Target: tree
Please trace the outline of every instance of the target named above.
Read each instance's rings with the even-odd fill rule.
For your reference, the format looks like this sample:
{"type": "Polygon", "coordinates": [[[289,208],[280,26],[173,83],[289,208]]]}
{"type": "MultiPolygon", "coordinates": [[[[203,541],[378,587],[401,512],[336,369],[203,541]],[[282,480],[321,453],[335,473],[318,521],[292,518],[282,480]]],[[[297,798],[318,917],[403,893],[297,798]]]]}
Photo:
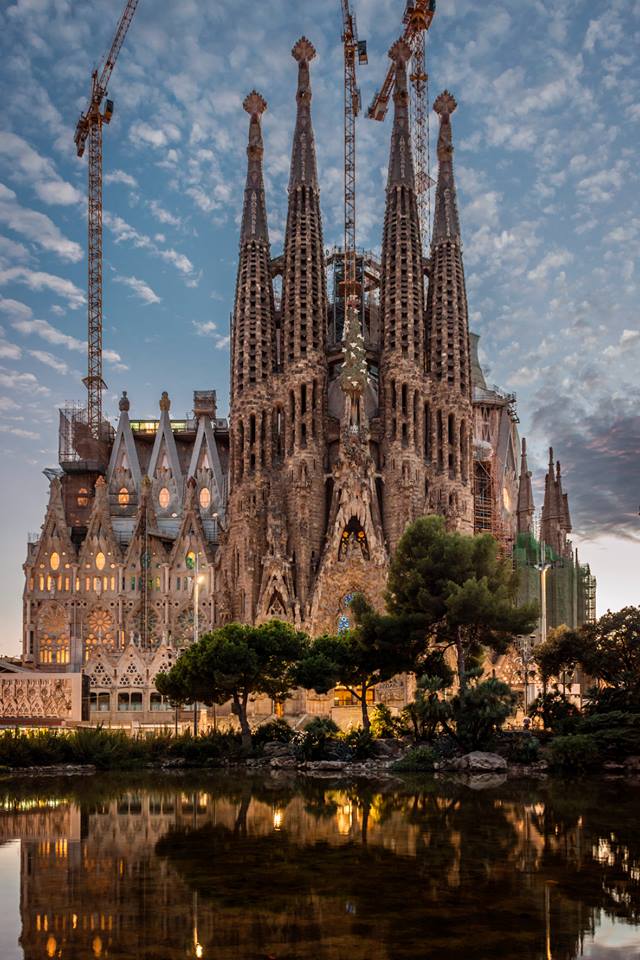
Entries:
{"type": "Polygon", "coordinates": [[[434,739],[440,726],[444,729],[446,733],[453,735],[448,723],[452,715],[451,702],[442,696],[449,684],[439,676],[424,675],[418,681],[416,690],[415,699],[404,708],[403,715],[412,726],[415,742],[426,740],[430,741],[434,739]]]}
{"type": "Polygon", "coordinates": [[[579,631],[583,646],[582,665],[587,674],[604,683],[608,689],[604,691],[600,699],[614,709],[640,708],[640,607],[627,606],[616,612],[609,611],[592,624],[584,624],[579,631]]]}
{"type": "Polygon", "coordinates": [[[319,693],[326,693],[337,684],[343,685],[361,704],[363,729],[368,732],[370,727],[367,699],[367,692],[377,684],[407,670],[413,670],[424,643],[424,634],[415,616],[407,615],[396,617],[377,614],[362,595],[355,595],[350,606],[355,618],[355,627],[337,635],[323,635],[313,641],[307,656],[301,663],[297,673],[298,683],[319,693]]]}
{"type": "Polygon", "coordinates": [[[488,534],[472,536],[446,530],[444,518],[437,516],[421,517],[405,530],[391,563],[387,594],[387,608],[392,615],[412,616],[420,621],[427,638],[444,650],[454,647],[456,656],[460,690],[466,689],[469,662],[475,664],[485,646],[503,653],[515,636],[529,633],[536,624],[538,616],[537,604],[516,605],[518,576],[509,559],[500,557],[496,540],[488,534]]]}
{"type": "MultiPolygon", "coordinates": [[[[176,737],[178,732],[178,711],[180,707],[191,699],[191,684],[187,674],[187,664],[180,658],[169,672],[161,672],[156,675],[155,682],[156,690],[169,701],[174,710],[175,716],[175,731],[176,737]]],[[[194,709],[194,735],[196,731],[196,715],[194,709]]]]}
{"type": "Polygon", "coordinates": [[[549,631],[547,638],[535,648],[533,656],[538,666],[544,690],[552,677],[560,677],[568,673],[572,675],[576,667],[584,658],[586,647],[584,635],[579,631],[571,630],[564,624],[549,631]]]}
{"type": "Polygon", "coordinates": [[[470,677],[471,682],[452,699],[452,711],[456,724],[456,736],[460,743],[468,750],[486,749],[490,744],[508,717],[513,713],[517,699],[515,694],[507,684],[493,676],[481,681],[478,670],[476,677],[470,677]]]}
{"type": "Polygon", "coordinates": [[[238,717],[244,747],[251,746],[251,730],[247,715],[248,702],[251,696],[263,694],[275,700],[285,698],[295,683],[296,667],[308,648],[308,637],[288,624],[278,620],[271,620],[258,626],[230,623],[204,635],[183,653],[167,675],[166,689],[187,690],[189,699],[194,699],[209,705],[232,701],[232,712],[238,717]]]}

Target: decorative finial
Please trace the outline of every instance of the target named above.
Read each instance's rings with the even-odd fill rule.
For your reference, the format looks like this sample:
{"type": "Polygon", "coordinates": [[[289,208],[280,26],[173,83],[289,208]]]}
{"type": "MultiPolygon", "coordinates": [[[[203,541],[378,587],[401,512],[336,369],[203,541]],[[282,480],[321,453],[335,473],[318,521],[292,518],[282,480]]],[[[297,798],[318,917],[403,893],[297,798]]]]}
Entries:
{"type": "Polygon", "coordinates": [[[435,100],[433,107],[435,111],[441,118],[450,117],[457,107],[457,102],[452,94],[448,90],[444,90],[435,100]]]}
{"type": "Polygon", "coordinates": [[[95,488],[97,489],[101,489],[105,487],[106,486],[106,482],[103,476],[99,476],[96,481],[95,484],[95,488]]]}
{"type": "Polygon", "coordinates": [[[122,395],[119,401],[119,410],[122,412],[129,411],[130,407],[130,402],[127,395],[127,391],[123,390],[122,395]]]}
{"type": "Polygon", "coordinates": [[[411,56],[411,50],[408,44],[402,39],[398,39],[391,47],[388,52],[389,58],[395,63],[400,66],[404,66],[408,63],[411,56]]]}
{"type": "Polygon", "coordinates": [[[167,391],[163,391],[160,400],[159,405],[161,412],[169,412],[170,410],[171,402],[167,391]]]}
{"type": "Polygon", "coordinates": [[[316,55],[316,51],[312,43],[303,35],[295,44],[292,49],[291,53],[294,59],[299,62],[309,62],[314,59],[316,55]]]}
{"type": "Polygon", "coordinates": [[[523,437],[521,441],[521,451],[523,456],[526,456],[527,449],[526,446],[526,438],[523,437]]]}
{"type": "Polygon", "coordinates": [[[260,93],[253,89],[247,96],[243,102],[243,109],[252,116],[261,115],[267,110],[267,103],[260,93]]]}

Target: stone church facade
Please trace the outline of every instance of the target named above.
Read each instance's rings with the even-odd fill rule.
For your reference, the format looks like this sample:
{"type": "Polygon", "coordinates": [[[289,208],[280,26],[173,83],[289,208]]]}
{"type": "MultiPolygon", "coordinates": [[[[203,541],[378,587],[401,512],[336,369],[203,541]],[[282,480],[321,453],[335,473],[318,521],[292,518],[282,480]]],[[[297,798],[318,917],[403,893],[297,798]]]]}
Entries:
{"type": "MultiPolygon", "coordinates": [[[[99,443],[88,437],[83,411],[61,410],[60,467],[49,470],[50,498],[41,534],[29,544],[25,568],[23,665],[46,671],[83,671],[90,677],[92,718],[121,722],[157,722],[167,710],[152,681],[197,634],[228,621],[259,622],[272,617],[287,619],[314,634],[348,628],[350,597],[359,590],[381,608],[389,561],[407,524],[426,513],[444,514],[450,528],[469,533],[482,528],[473,509],[479,429],[485,407],[498,410],[495,430],[481,437],[486,456],[496,456],[502,471],[492,497],[500,504],[501,523],[515,539],[519,443],[510,405],[490,398],[471,347],[460,228],[453,168],[453,97],[445,90],[433,104],[440,121],[434,226],[429,258],[423,257],[411,149],[407,79],[408,47],[400,40],[389,51],[395,66],[394,109],[380,259],[358,254],[361,305],[353,322],[340,285],[341,256],[328,257],[324,246],[311,105],[312,43],[302,37],[291,51],[297,64],[296,107],[283,252],[275,257],[270,245],[263,173],[262,116],[268,104],[255,90],[243,102],[249,118],[246,179],[231,339],[231,399],[229,421],[217,417],[215,391],[195,392],[193,416],[185,420],[171,419],[169,395],[162,393],[158,420],[130,419],[130,400],[123,394],[116,429],[107,424],[99,443]],[[326,274],[333,268],[333,296],[326,274]]],[[[302,691],[285,705],[256,702],[256,714],[285,711],[296,715],[353,709],[346,691],[323,698],[302,691]]],[[[376,691],[376,697],[398,707],[407,701],[406,680],[401,678],[376,691]]]]}

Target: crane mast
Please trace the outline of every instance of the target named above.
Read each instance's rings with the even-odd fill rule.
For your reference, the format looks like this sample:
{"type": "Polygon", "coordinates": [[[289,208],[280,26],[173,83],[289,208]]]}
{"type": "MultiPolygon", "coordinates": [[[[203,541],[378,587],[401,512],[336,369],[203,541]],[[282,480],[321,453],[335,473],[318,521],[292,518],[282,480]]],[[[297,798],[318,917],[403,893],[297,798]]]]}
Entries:
{"type": "Polygon", "coordinates": [[[88,358],[87,375],[83,382],[87,389],[87,422],[90,434],[96,440],[100,439],[102,419],[102,391],[106,386],[103,377],[102,334],[103,330],[102,283],[102,125],[110,122],[113,112],[113,102],[106,98],[109,81],[119,53],[138,4],[139,0],[128,0],[117,27],[111,46],[100,73],[96,69],[92,74],[91,95],[87,109],[79,118],[74,137],[78,157],[82,157],[88,140],[88,358]]]}
{"type": "Polygon", "coordinates": [[[356,237],[356,151],[355,120],[360,111],[360,93],[357,85],[356,70],[356,61],[361,64],[367,64],[366,42],[358,39],[355,16],[351,13],[348,0],[341,0],[343,27],[342,39],[344,50],[344,268],[343,287],[345,318],[344,331],[353,331],[359,303],[359,287],[357,282],[356,237]]]}
{"type": "MultiPolygon", "coordinates": [[[[412,83],[411,128],[413,154],[415,169],[415,184],[423,246],[428,243],[431,219],[430,202],[430,189],[433,183],[430,174],[428,75],[426,68],[426,36],[435,14],[436,0],[408,0],[403,19],[405,28],[402,36],[412,50],[412,67],[410,78],[412,83]]],[[[394,85],[394,69],[392,65],[388,70],[382,85],[370,104],[367,115],[371,119],[381,121],[385,119],[394,85]]]]}

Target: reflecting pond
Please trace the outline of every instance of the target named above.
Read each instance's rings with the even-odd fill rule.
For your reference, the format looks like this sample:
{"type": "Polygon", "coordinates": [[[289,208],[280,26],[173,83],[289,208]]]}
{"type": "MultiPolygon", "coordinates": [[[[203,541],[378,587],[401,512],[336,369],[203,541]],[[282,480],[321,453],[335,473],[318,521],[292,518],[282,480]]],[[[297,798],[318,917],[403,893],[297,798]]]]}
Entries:
{"type": "Polygon", "coordinates": [[[134,960],[210,960],[395,960],[405,958],[504,958],[508,960],[571,960],[578,957],[618,960],[640,956],[640,786],[616,780],[597,783],[464,781],[433,778],[372,783],[303,778],[258,778],[200,774],[57,779],[0,783],[0,957],[4,960],[47,958],[134,960]]]}

